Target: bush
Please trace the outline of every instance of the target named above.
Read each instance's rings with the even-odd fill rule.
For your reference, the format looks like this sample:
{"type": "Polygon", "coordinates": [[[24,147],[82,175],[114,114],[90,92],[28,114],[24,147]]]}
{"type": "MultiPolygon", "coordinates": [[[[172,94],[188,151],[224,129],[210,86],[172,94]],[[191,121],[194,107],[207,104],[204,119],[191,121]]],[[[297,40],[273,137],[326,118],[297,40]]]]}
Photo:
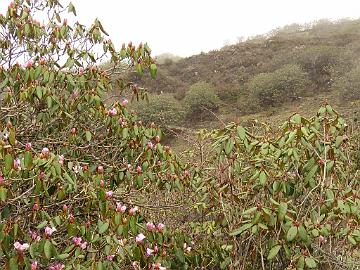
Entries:
{"type": "Polygon", "coordinates": [[[360,99],[360,65],[359,65],[353,69],[348,73],[342,77],[338,78],[334,83],[332,87],[332,89],[338,92],[342,100],[347,101],[351,101],[360,99]]]}
{"type": "Polygon", "coordinates": [[[184,101],[186,105],[187,109],[187,117],[191,119],[197,119],[204,120],[208,119],[212,117],[212,112],[216,112],[219,110],[219,106],[220,100],[216,94],[215,90],[213,86],[205,82],[199,82],[190,86],[189,90],[186,94],[184,101]]]}
{"type": "Polygon", "coordinates": [[[171,94],[162,94],[158,95],[150,95],[148,104],[145,102],[134,103],[133,107],[138,113],[139,116],[147,123],[156,122],[154,123],[158,124],[165,126],[178,126],[182,124],[185,118],[185,110],[182,105],[180,101],[176,100],[171,94]]]}
{"type": "Polygon", "coordinates": [[[248,90],[250,94],[254,100],[259,102],[260,106],[267,107],[276,106],[288,101],[290,101],[298,98],[300,94],[304,93],[307,88],[310,84],[307,74],[297,65],[287,65],[271,73],[262,73],[256,76],[248,82],[248,90]]]}
{"type": "Polygon", "coordinates": [[[339,50],[339,47],[325,46],[318,46],[316,47],[307,48],[298,53],[297,51],[295,58],[295,62],[299,65],[308,73],[310,78],[318,87],[325,88],[331,86],[331,78],[344,74],[351,66],[353,58],[353,54],[347,51],[339,50]]]}

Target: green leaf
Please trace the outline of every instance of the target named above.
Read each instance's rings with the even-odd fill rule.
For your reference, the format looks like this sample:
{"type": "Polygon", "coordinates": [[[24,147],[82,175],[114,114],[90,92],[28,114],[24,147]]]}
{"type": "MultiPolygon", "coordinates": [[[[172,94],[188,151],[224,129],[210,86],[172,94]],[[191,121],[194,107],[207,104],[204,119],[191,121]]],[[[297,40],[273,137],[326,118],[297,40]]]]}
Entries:
{"type": "Polygon", "coordinates": [[[76,10],[73,4],[70,2],[68,7],[68,11],[69,13],[72,12],[76,17],[77,13],[76,15],[76,10]]]}
{"type": "Polygon", "coordinates": [[[86,139],[89,143],[91,141],[92,135],[90,131],[86,131],[85,134],[86,139]]]}
{"type": "Polygon", "coordinates": [[[17,258],[11,258],[9,262],[10,268],[10,270],[18,270],[18,263],[16,259],[17,258]]]}
{"type": "Polygon", "coordinates": [[[45,221],[42,222],[35,228],[40,229],[41,229],[45,227],[48,223],[49,222],[45,220],[45,221]]]}
{"type": "Polygon", "coordinates": [[[278,213],[278,218],[281,223],[284,219],[285,215],[286,215],[288,206],[287,203],[283,202],[281,202],[279,206],[278,213]]]}
{"type": "Polygon", "coordinates": [[[357,243],[354,237],[350,235],[348,235],[347,238],[350,243],[354,245],[358,244],[357,243]]]}
{"type": "Polygon", "coordinates": [[[153,79],[156,78],[157,72],[157,66],[155,64],[151,64],[150,67],[150,72],[151,76],[153,79]]]}
{"type": "Polygon", "coordinates": [[[305,263],[308,268],[316,268],[317,264],[313,258],[309,257],[305,258],[305,263]]]}
{"type": "Polygon", "coordinates": [[[276,257],[276,256],[281,248],[281,245],[277,245],[273,247],[272,247],[270,251],[269,252],[269,256],[268,254],[267,260],[271,260],[276,257]]]}
{"type": "Polygon", "coordinates": [[[176,249],[175,251],[175,255],[178,261],[183,264],[184,262],[185,264],[185,258],[184,253],[182,249],[176,249]]]}
{"type": "Polygon", "coordinates": [[[267,177],[266,173],[263,171],[262,170],[259,176],[259,180],[261,185],[264,185],[266,183],[267,177]]]}
{"type": "Polygon", "coordinates": [[[44,250],[45,256],[48,260],[49,259],[52,257],[52,243],[48,240],[47,239],[44,245],[44,250]]]}
{"type": "Polygon", "coordinates": [[[0,187],[0,201],[5,201],[7,197],[7,192],[8,190],[6,188],[2,187],[0,187]]]}
{"type": "Polygon", "coordinates": [[[12,155],[8,154],[6,154],[4,158],[5,164],[5,171],[9,172],[12,168],[13,164],[13,161],[14,163],[12,155]]]}
{"type": "Polygon", "coordinates": [[[107,231],[107,230],[109,227],[109,223],[107,222],[103,223],[99,228],[99,233],[102,234],[107,231]]]}
{"type": "Polygon", "coordinates": [[[242,233],[252,227],[253,225],[252,223],[248,223],[246,224],[245,224],[237,229],[236,229],[229,234],[231,236],[236,236],[242,233]]]}
{"type": "Polygon", "coordinates": [[[298,231],[297,227],[293,226],[288,230],[286,237],[286,240],[289,242],[293,240],[294,240],[297,235],[298,231]]]}
{"type": "Polygon", "coordinates": [[[15,144],[15,132],[14,128],[12,128],[10,129],[9,140],[10,143],[13,147],[15,144]]]}
{"type": "Polygon", "coordinates": [[[27,170],[31,169],[33,162],[32,153],[29,151],[27,151],[24,156],[24,164],[25,168],[29,169],[27,170]]]}
{"type": "Polygon", "coordinates": [[[240,139],[244,140],[246,136],[246,131],[244,127],[240,126],[238,126],[237,129],[237,135],[238,135],[240,139]]]}

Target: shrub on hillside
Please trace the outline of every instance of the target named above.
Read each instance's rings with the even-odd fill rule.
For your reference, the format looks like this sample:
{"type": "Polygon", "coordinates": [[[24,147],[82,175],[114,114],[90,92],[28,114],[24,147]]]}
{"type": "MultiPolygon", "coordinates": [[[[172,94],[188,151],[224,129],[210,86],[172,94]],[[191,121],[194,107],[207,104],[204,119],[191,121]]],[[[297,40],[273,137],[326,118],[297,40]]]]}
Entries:
{"type": "Polygon", "coordinates": [[[299,66],[290,64],[292,65],[287,65],[273,72],[269,73],[262,73],[254,77],[249,81],[248,86],[248,90],[255,102],[258,101],[260,106],[267,107],[275,106],[298,98],[300,94],[305,92],[310,83],[307,73],[302,70],[299,66]]]}
{"type": "Polygon", "coordinates": [[[219,104],[220,100],[216,93],[214,88],[211,84],[204,82],[199,82],[190,86],[189,92],[187,92],[184,100],[187,107],[187,117],[191,119],[199,119],[204,120],[209,118],[212,116],[212,112],[217,112],[219,109],[219,104]]]}
{"type": "Polygon", "coordinates": [[[149,99],[149,103],[143,102],[135,103],[133,106],[138,113],[141,119],[148,123],[154,122],[161,125],[166,126],[178,126],[182,124],[185,118],[185,110],[182,105],[180,101],[176,100],[171,94],[161,94],[159,95],[150,95],[149,99]]]}
{"type": "Polygon", "coordinates": [[[308,73],[310,78],[317,86],[322,88],[326,88],[330,86],[333,78],[343,74],[351,67],[353,59],[353,54],[347,51],[341,50],[337,47],[329,46],[318,46],[304,49],[296,52],[295,58],[295,62],[299,65],[308,73]]]}
{"type": "Polygon", "coordinates": [[[347,101],[351,101],[360,99],[360,65],[359,65],[353,69],[342,77],[337,79],[334,83],[332,89],[339,92],[341,99],[347,101]]]}

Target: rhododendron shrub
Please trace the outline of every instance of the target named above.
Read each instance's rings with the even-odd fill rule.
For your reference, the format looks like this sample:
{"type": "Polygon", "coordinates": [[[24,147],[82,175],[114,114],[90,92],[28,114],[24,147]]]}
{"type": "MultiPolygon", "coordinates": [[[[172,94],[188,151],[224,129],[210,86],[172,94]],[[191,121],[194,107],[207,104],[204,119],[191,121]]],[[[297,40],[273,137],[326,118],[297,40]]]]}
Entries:
{"type": "MultiPolygon", "coordinates": [[[[97,19],[89,29],[77,22],[70,25],[66,12],[77,14],[74,5],[63,6],[56,0],[41,1],[17,0],[10,4],[5,15],[0,15],[0,87],[1,91],[0,146],[0,268],[5,269],[106,269],[142,268],[161,269],[207,264],[209,259],[202,259],[201,254],[184,247],[192,244],[192,240],[180,231],[173,231],[159,220],[148,220],[137,203],[137,194],[159,189],[170,190],[175,189],[182,190],[188,183],[190,176],[183,174],[183,167],[169,147],[161,145],[161,132],[154,124],[144,125],[136,115],[127,109],[128,100],[124,97],[106,106],[104,94],[114,90],[113,74],[117,74],[125,67],[134,68],[140,73],[156,76],[156,66],[150,55],[150,49],[145,43],[136,47],[130,43],[117,51],[111,40],[105,39],[106,32],[97,19]],[[106,71],[98,67],[103,59],[110,59],[112,68],[106,71]],[[47,18],[44,23],[39,23],[35,18],[44,18],[45,13],[47,18]],[[153,226],[146,226],[152,222],[153,226]]],[[[115,82],[116,90],[122,94],[127,91],[138,99],[146,96],[144,89],[118,78],[115,82]]]]}
{"type": "Polygon", "coordinates": [[[359,267],[360,249],[360,192],[358,171],[354,159],[354,152],[351,140],[352,133],[345,121],[330,105],[323,105],[315,116],[309,119],[296,114],[292,115],[278,130],[265,125],[252,131],[238,124],[232,123],[220,130],[202,134],[203,139],[211,137],[213,154],[207,154],[206,162],[213,165],[206,170],[198,170],[191,181],[198,196],[197,208],[199,212],[207,215],[207,221],[194,220],[194,226],[200,232],[208,234],[214,242],[225,242],[223,247],[231,250],[231,256],[222,262],[230,267],[236,266],[240,269],[319,269],[354,269],[359,267]]]}

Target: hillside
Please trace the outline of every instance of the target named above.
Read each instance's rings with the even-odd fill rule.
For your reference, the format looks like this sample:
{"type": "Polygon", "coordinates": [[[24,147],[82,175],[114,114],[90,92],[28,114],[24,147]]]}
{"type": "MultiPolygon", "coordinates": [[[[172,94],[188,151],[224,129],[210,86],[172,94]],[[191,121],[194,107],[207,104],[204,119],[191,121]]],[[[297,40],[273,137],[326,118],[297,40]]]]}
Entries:
{"type": "MultiPolygon", "coordinates": [[[[334,22],[324,20],[308,25],[290,25],[272,31],[266,35],[258,36],[237,44],[223,47],[222,49],[196,55],[187,58],[164,61],[163,56],[158,66],[157,80],[153,80],[146,76],[141,77],[135,73],[129,75],[131,80],[147,88],[150,93],[150,108],[153,100],[161,99],[160,104],[180,102],[182,108],[186,110],[188,104],[184,104],[188,92],[194,84],[203,84],[203,88],[210,88],[218,98],[217,107],[211,110],[219,117],[225,120],[233,120],[239,116],[243,119],[255,117],[265,118],[269,120],[268,116],[282,118],[299,109],[307,112],[326,100],[337,107],[347,111],[350,102],[354,101],[356,97],[348,99],[341,96],[342,90],[338,83],[354,68],[358,65],[360,54],[360,20],[344,20],[334,22]],[[163,97],[153,96],[162,93],[163,97]]],[[[178,126],[204,126],[212,125],[213,120],[217,121],[213,115],[194,120],[194,115],[198,116],[199,112],[194,114],[185,112],[184,121],[178,121],[178,126]]],[[[166,115],[166,108],[155,104],[156,111],[163,110],[166,115]]],[[[151,112],[148,108],[146,113],[148,117],[151,112]]],[[[209,110],[200,113],[209,114],[209,110]]],[[[157,120],[155,116],[151,120],[157,120]]]]}

